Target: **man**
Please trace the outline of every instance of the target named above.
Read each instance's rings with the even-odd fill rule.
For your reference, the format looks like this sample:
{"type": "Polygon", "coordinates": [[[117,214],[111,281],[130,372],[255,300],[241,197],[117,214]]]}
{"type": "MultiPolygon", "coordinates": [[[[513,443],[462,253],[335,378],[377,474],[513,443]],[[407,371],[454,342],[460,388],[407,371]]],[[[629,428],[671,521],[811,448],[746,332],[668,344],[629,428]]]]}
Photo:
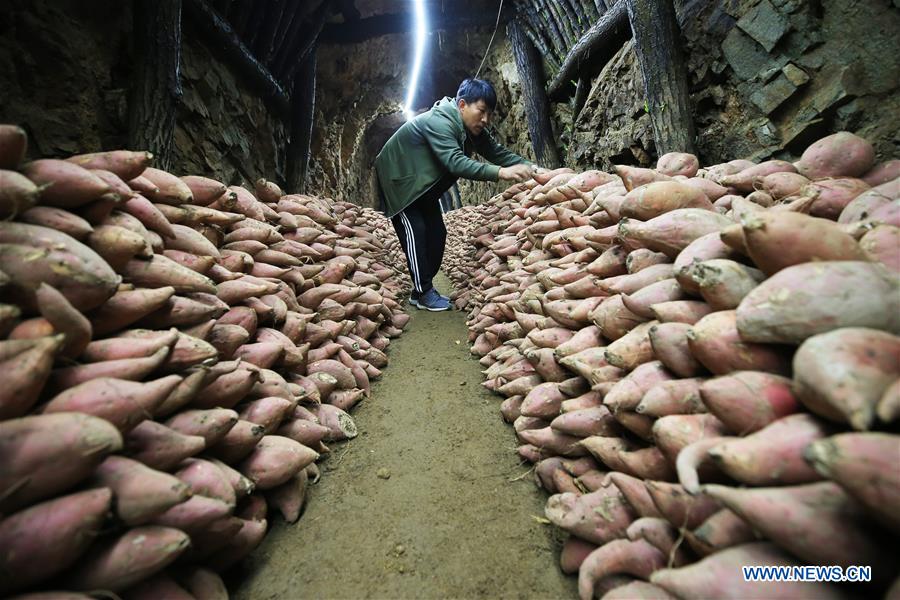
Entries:
{"type": "Polygon", "coordinates": [[[392,222],[405,253],[414,286],[410,299],[411,304],[430,311],[444,311],[450,308],[449,298],[441,295],[434,289],[432,281],[440,267],[445,247],[446,231],[439,203],[440,196],[460,178],[484,181],[503,181],[520,182],[528,179],[539,169],[525,159],[497,144],[486,130],[496,105],[496,93],[489,82],[478,79],[466,79],[460,86],[455,99],[447,97],[439,101],[429,110],[402,125],[387,142],[376,158],[375,165],[383,209],[392,222]],[[474,150],[493,164],[483,163],[470,158],[474,150]]]}

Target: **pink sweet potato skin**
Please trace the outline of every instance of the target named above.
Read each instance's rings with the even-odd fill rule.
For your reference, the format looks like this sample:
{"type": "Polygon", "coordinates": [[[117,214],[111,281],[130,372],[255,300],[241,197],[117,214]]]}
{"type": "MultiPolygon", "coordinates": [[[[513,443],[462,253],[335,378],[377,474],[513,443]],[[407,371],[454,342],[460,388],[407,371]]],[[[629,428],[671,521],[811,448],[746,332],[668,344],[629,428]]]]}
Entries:
{"type": "Polygon", "coordinates": [[[138,582],[160,571],[175,560],[190,546],[190,539],[187,534],[175,529],[156,526],[144,526],[130,529],[118,538],[113,538],[93,547],[89,553],[72,569],[66,579],[67,587],[78,590],[90,590],[103,589],[120,592],[138,582]]]}
{"type": "Polygon", "coordinates": [[[792,566],[801,564],[773,544],[766,542],[758,542],[733,547],[714,554],[692,565],[676,569],[663,569],[651,574],[650,582],[681,598],[765,598],[773,600],[785,600],[797,598],[815,598],[825,600],[839,600],[845,596],[836,586],[820,583],[793,583],[789,586],[781,582],[745,582],[740,567],[750,565],[779,565],[792,566]]]}
{"type": "Polygon", "coordinates": [[[858,177],[863,175],[874,166],[874,149],[869,142],[849,132],[842,131],[816,141],[805,150],[796,165],[799,172],[810,179],[819,179],[827,177],[858,177]]]}
{"type": "Polygon", "coordinates": [[[886,433],[844,433],[813,442],[804,451],[805,458],[820,474],[838,483],[850,494],[864,505],[874,517],[892,529],[894,533],[900,533],[900,516],[896,510],[900,499],[900,472],[896,469],[897,457],[900,453],[900,437],[886,433]]]}
{"type": "Polygon", "coordinates": [[[113,425],[100,418],[78,413],[59,413],[18,418],[0,422],[0,489],[7,491],[0,501],[0,512],[5,513],[29,506],[33,502],[54,496],[84,480],[108,453],[120,450],[123,444],[121,435],[113,425]]]}
{"type": "Polygon", "coordinates": [[[109,488],[98,488],[72,494],[37,504],[7,517],[0,522],[0,580],[0,593],[8,593],[47,579],[65,570],[84,552],[100,532],[111,506],[112,494],[109,488]]]}
{"type": "Polygon", "coordinates": [[[855,261],[832,262],[815,262],[793,266],[778,272],[749,293],[742,301],[737,310],[737,329],[742,339],[749,342],[788,343],[799,344],[809,337],[841,327],[868,327],[900,334],[900,296],[897,279],[881,265],[855,261]],[[855,290],[851,295],[846,290],[855,290]],[[882,301],[874,302],[875,297],[882,301]]]}
{"type": "Polygon", "coordinates": [[[875,424],[877,406],[886,389],[900,377],[900,337],[889,333],[872,329],[851,327],[838,329],[811,337],[803,343],[794,358],[794,391],[801,402],[811,411],[830,420],[849,424],[858,431],[868,430],[875,424]]]}
{"type": "Polygon", "coordinates": [[[804,461],[804,450],[808,444],[828,436],[831,431],[830,427],[806,412],[783,417],[747,437],[730,439],[710,449],[708,453],[723,472],[737,481],[753,486],[780,485],[793,485],[818,481],[822,477],[804,461]]]}
{"type": "Polygon", "coordinates": [[[858,564],[872,565],[874,581],[888,582],[894,571],[893,559],[886,555],[862,524],[863,513],[839,486],[832,482],[820,482],[805,485],[767,488],[735,488],[719,485],[704,485],[704,492],[735,512],[765,537],[810,564],[848,566],[858,564]]]}

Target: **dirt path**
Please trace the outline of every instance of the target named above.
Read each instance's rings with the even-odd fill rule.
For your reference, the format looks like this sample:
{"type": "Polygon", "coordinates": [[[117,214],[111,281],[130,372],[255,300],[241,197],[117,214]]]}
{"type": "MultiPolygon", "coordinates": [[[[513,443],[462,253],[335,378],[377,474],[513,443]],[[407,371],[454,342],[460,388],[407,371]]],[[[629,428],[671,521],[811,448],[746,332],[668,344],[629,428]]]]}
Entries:
{"type": "Polygon", "coordinates": [[[481,387],[480,366],[468,352],[464,315],[458,312],[433,313],[415,310],[407,330],[390,348],[390,364],[381,380],[373,386],[372,397],[352,413],[361,433],[354,441],[332,445],[333,452],[322,464],[323,477],[311,490],[307,510],[296,525],[286,525],[276,516],[269,534],[234,578],[240,582],[233,595],[239,600],[311,598],[347,599],[466,598],[576,598],[575,578],[563,576],[558,567],[559,542],[550,526],[539,523],[546,497],[534,485],[530,475],[514,480],[528,469],[516,459],[513,430],[499,419],[499,400],[481,387]]]}

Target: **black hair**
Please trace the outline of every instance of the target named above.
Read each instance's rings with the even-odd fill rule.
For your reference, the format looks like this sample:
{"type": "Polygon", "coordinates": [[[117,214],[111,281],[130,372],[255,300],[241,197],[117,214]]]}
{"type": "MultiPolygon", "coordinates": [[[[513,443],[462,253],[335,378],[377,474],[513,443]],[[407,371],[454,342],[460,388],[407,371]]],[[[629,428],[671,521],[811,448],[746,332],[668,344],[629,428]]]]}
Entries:
{"type": "Polygon", "coordinates": [[[496,93],[490,81],[472,78],[466,78],[460,85],[456,95],[456,101],[465,100],[467,104],[472,104],[476,103],[480,100],[484,100],[485,103],[492,112],[495,108],[497,103],[496,93]]]}

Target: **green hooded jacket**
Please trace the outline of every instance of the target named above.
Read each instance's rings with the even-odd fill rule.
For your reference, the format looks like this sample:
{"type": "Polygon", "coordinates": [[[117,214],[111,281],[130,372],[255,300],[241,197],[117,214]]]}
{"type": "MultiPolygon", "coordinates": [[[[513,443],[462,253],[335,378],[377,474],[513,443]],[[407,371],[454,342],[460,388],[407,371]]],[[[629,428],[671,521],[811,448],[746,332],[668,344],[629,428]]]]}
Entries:
{"type": "Polygon", "coordinates": [[[448,189],[456,179],[462,178],[485,181],[497,181],[500,168],[529,161],[499,145],[486,130],[476,137],[470,136],[465,128],[456,101],[446,96],[430,109],[402,125],[386,143],[376,158],[375,167],[383,195],[385,213],[389,217],[393,217],[428,192],[440,194],[448,189]],[[486,164],[470,158],[473,151],[495,164],[486,164]]]}

